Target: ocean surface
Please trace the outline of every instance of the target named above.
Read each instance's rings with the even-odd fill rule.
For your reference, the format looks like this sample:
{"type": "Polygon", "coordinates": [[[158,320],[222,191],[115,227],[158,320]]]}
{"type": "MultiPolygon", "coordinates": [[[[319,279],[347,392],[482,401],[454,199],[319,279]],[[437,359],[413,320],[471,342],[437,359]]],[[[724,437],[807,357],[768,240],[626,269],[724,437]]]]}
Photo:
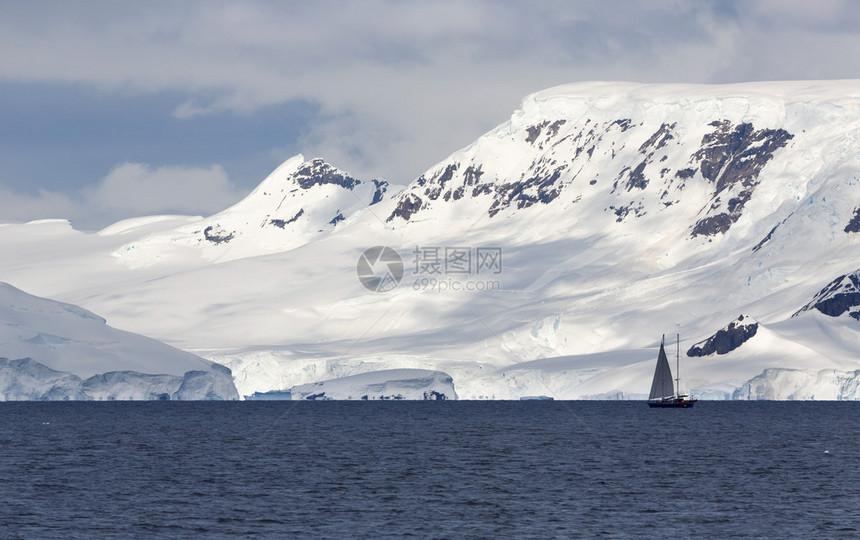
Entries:
{"type": "Polygon", "coordinates": [[[256,537],[369,538],[399,536],[430,538],[495,537],[854,538],[860,536],[860,402],[699,402],[693,410],[651,409],[641,402],[213,402],[0,403],[0,538],[256,537]]]}

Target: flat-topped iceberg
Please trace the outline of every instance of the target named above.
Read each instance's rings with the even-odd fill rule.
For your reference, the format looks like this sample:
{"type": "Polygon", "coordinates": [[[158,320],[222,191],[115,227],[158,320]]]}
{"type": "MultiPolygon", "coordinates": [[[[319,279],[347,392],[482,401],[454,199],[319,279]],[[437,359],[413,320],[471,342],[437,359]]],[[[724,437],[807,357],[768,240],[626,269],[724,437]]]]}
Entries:
{"type": "Polygon", "coordinates": [[[296,386],[291,389],[292,400],[448,400],[457,399],[452,377],[443,372],[418,369],[392,369],[371,372],[330,380],[296,386]]]}

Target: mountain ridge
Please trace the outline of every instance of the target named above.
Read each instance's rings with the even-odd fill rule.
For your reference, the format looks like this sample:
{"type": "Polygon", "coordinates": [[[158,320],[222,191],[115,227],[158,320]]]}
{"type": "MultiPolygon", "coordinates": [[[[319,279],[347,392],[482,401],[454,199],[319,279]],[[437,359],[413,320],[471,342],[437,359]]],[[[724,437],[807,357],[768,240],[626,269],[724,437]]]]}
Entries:
{"type": "MultiPolygon", "coordinates": [[[[110,280],[104,287],[92,284],[93,270],[69,255],[69,285],[56,296],[89,307],[119,323],[231,366],[242,395],[388,369],[431,369],[451,374],[460,398],[504,398],[553,394],[557,397],[634,396],[647,391],[660,334],[682,333],[685,349],[715,334],[741,312],[758,322],[757,333],[731,352],[689,360],[695,391],[725,397],[768,369],[858,369],[853,353],[860,341],[855,319],[801,311],[830,281],[856,272],[860,241],[853,227],[860,204],[860,142],[860,81],[822,81],[708,86],[583,82],[529,95],[510,119],[430,168],[403,189],[378,198],[375,181],[345,181],[351,188],[308,180],[302,202],[275,216],[265,181],[245,200],[219,214],[139,237],[131,230],[96,241],[85,236],[74,239],[110,280]],[[403,282],[385,295],[366,290],[356,277],[356,262],[365,248],[389,245],[404,259],[403,282]],[[477,249],[499,248],[499,274],[476,272],[477,249]],[[286,229],[313,214],[313,225],[305,230],[286,229]],[[481,283],[486,289],[454,291],[453,286],[481,283]],[[102,262],[109,248],[115,266],[102,262]],[[436,267],[456,272],[421,273],[436,267]]],[[[301,188],[295,173],[305,165],[316,172],[306,178],[324,178],[330,165],[296,156],[269,175],[301,188]]],[[[0,278],[46,286],[44,274],[27,275],[12,265],[0,270],[0,278]]],[[[0,244],[11,242],[12,229],[0,227],[0,244]]]]}

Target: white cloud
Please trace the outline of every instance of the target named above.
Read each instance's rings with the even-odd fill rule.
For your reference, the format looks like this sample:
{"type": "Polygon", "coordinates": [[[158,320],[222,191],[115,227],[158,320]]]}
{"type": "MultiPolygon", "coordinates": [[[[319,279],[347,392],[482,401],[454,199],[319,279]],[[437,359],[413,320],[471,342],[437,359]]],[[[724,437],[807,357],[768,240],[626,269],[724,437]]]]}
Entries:
{"type": "Polygon", "coordinates": [[[750,12],[760,19],[765,21],[769,24],[778,24],[782,29],[813,28],[819,28],[828,31],[857,22],[858,18],[856,0],[817,0],[813,2],[806,0],[758,0],[749,6],[750,12]]]}
{"type": "Polygon", "coordinates": [[[78,204],[73,198],[63,194],[41,190],[35,194],[25,194],[19,193],[0,185],[0,222],[24,222],[36,219],[64,219],[68,218],[77,212],[78,204]]]}
{"type": "Polygon", "coordinates": [[[57,3],[38,11],[25,4],[6,5],[0,21],[0,80],[84,82],[101,88],[143,91],[176,90],[198,96],[175,105],[174,116],[184,118],[224,111],[248,112],[269,105],[298,99],[320,104],[320,115],[307,138],[306,153],[320,155],[361,177],[382,176],[403,183],[505,119],[525,94],[558,84],[588,79],[705,82],[731,82],[740,80],[857,77],[858,11],[852,2],[829,0],[817,2],[762,0],[711,2],[668,0],[657,2],[600,1],[521,3],[447,1],[416,3],[371,0],[358,2],[271,3],[267,2],[57,3]]]}
{"type": "Polygon", "coordinates": [[[124,163],[115,167],[99,182],[71,195],[42,190],[35,194],[20,194],[0,185],[0,222],[24,222],[36,219],[55,218],[70,219],[75,227],[81,229],[98,229],[121,219],[137,216],[167,214],[207,215],[220,211],[239,201],[246,194],[232,183],[221,165],[214,165],[208,168],[171,166],[155,167],[138,163],[124,163]]]}
{"type": "Polygon", "coordinates": [[[217,164],[209,168],[167,166],[154,168],[145,164],[135,163],[124,163],[113,168],[96,187],[85,190],[83,197],[93,206],[108,212],[118,212],[139,215],[155,214],[168,212],[189,214],[212,213],[225,208],[241,198],[240,192],[231,184],[224,169],[217,164]]]}

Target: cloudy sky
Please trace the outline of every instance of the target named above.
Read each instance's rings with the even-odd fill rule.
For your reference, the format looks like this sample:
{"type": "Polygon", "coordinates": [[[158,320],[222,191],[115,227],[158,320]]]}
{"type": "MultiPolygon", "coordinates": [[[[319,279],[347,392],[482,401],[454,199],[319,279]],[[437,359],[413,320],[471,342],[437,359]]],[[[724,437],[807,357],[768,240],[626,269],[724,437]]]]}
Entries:
{"type": "Polygon", "coordinates": [[[586,80],[717,83],[763,80],[860,78],[860,10],[852,0],[698,0],[513,2],[509,1],[357,2],[237,2],[208,0],[197,2],[0,2],[0,223],[55,217],[71,219],[77,228],[94,229],[126,217],[161,213],[210,214],[235,203],[283,160],[301,151],[307,158],[319,156],[361,178],[376,177],[403,184],[507,118],[526,94],[555,85],[586,80]]]}

